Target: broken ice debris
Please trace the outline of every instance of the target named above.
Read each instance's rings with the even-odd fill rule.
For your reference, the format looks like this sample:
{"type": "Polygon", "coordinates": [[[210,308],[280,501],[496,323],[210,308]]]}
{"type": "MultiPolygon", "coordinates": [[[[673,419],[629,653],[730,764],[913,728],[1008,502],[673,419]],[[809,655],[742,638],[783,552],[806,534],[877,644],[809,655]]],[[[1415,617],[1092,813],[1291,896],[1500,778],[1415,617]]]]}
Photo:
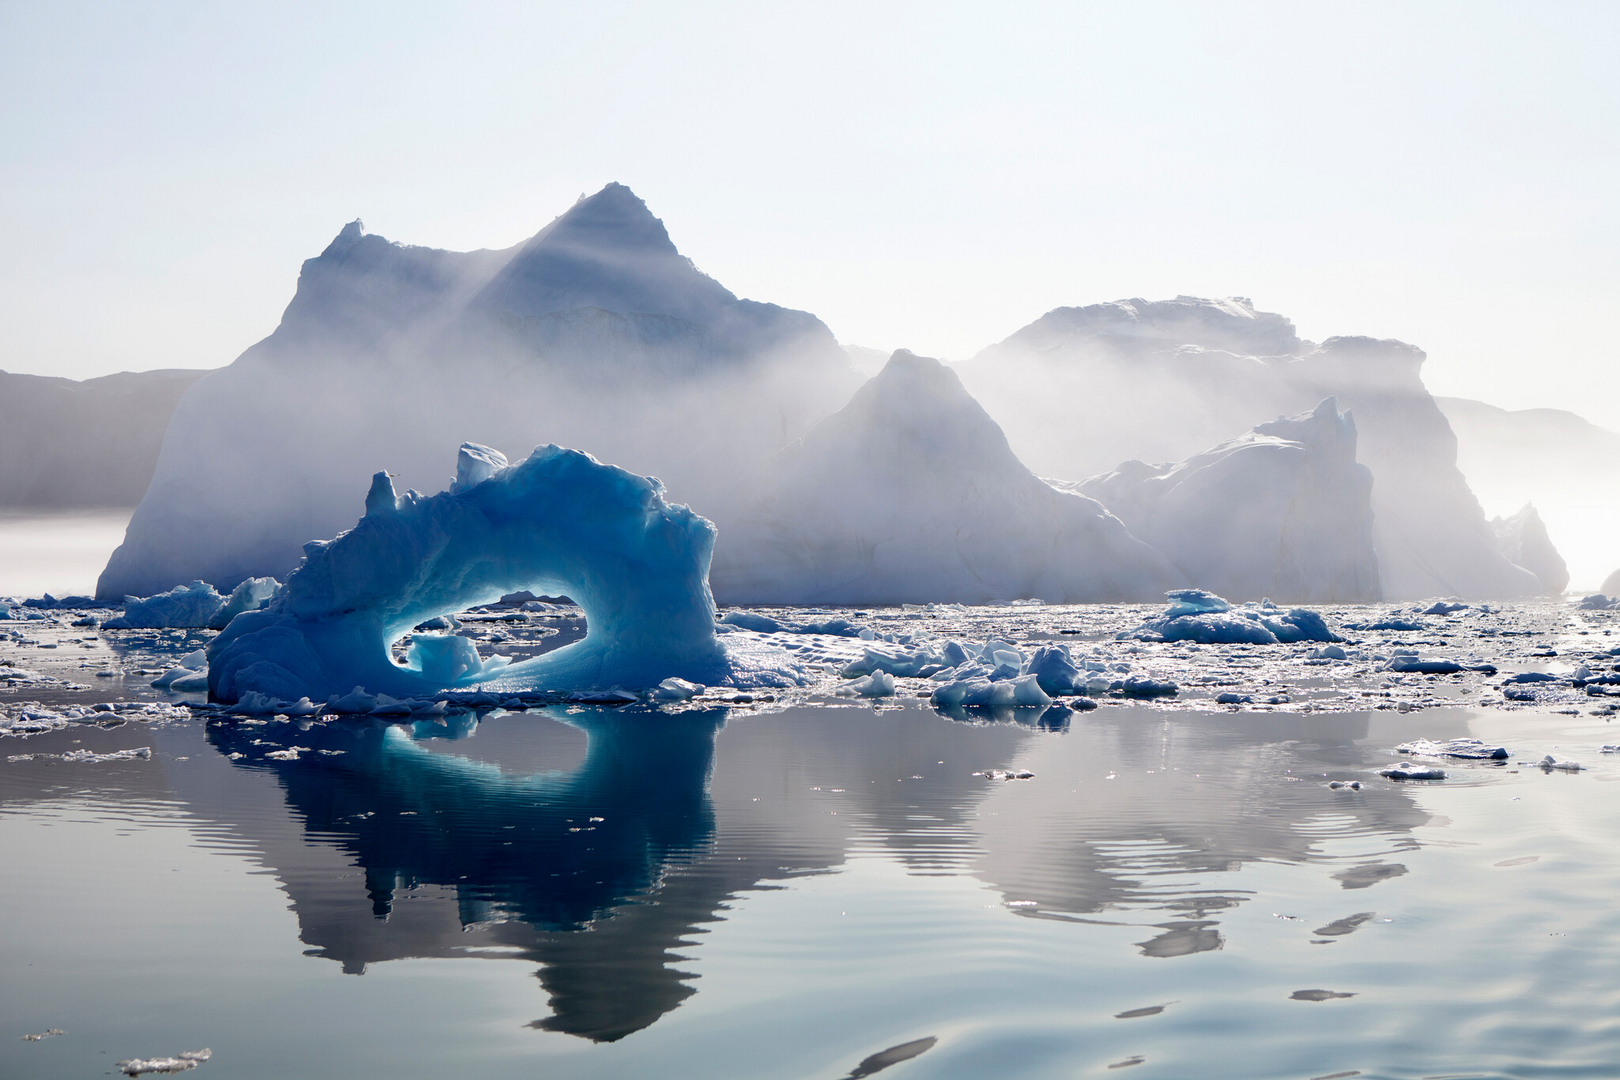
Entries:
{"type": "Polygon", "coordinates": [[[1559,759],[1549,753],[1537,765],[1544,770],[1582,771],[1584,766],[1574,761],[1565,759],[1559,759]]]}

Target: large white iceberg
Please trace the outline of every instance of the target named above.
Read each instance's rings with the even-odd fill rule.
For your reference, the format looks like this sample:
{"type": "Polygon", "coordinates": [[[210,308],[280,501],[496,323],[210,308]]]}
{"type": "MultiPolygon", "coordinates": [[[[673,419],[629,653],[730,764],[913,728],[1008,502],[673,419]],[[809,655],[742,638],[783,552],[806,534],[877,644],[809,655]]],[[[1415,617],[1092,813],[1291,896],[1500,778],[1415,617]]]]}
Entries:
{"type": "Polygon", "coordinates": [[[666,503],[659,482],[598,462],[582,452],[545,444],[516,466],[485,446],[463,446],[455,485],[436,496],[397,495],[386,472],[375,475],[360,523],[332,541],[309,543],[304,560],[268,608],[239,615],[208,647],[210,693],[228,703],[252,693],[279,700],[324,700],[363,687],[370,693],[417,698],[472,684],[503,691],[621,686],[650,688],[671,677],[712,685],[728,678],[732,668],[715,632],[715,607],[706,582],[715,526],[684,506],[666,503]],[[568,593],[586,613],[589,631],[584,639],[517,664],[482,660],[470,639],[448,634],[416,634],[401,665],[389,648],[426,619],[498,599],[522,588],[568,593]]]}
{"type": "Polygon", "coordinates": [[[1436,595],[1507,598],[1537,595],[1542,588],[1533,575],[1502,556],[1481,507],[1457,465],[1457,439],[1422,381],[1423,351],[1399,341],[1337,336],[1318,344],[1300,339],[1286,317],[1256,310],[1248,299],[1179,297],[1166,301],[1133,300],[1054,310],[959,367],[965,385],[1006,428],[1018,456],[1043,476],[1075,477],[1101,474],[1123,460],[1179,461],[1272,417],[1297,414],[1330,396],[1357,418],[1359,459],[1373,474],[1374,537],[1382,591],[1388,599],[1414,599],[1436,595]]]}
{"type": "Polygon", "coordinates": [[[721,520],[742,475],[846,399],[858,379],[830,330],[811,314],[739,298],[678,252],[662,222],[627,187],[611,184],[573,207],[527,242],[499,251],[454,252],[392,243],[351,222],[318,257],[305,261],[294,297],[275,332],[190,388],[174,412],[149,489],[98,584],[98,596],[146,595],[198,578],[226,590],[251,575],[285,578],[311,537],[330,537],[355,520],[367,479],[381,466],[399,473],[399,487],[437,491],[446,429],[491,446],[566,445],[661,479],[675,498],[721,520]]]}
{"type": "Polygon", "coordinates": [[[948,602],[980,603],[1037,597],[1051,602],[1114,601],[1155,597],[1185,581],[1165,557],[1130,534],[1122,523],[1092,498],[1055,490],[1038,479],[1013,453],[1001,428],[965,390],[954,372],[940,362],[901,350],[844,407],[774,456],[759,487],[721,535],[712,578],[716,594],[726,603],[841,604],[948,602]]]}
{"type": "Polygon", "coordinates": [[[1313,603],[1373,600],[1381,596],[1373,538],[1372,475],[1356,461],[1357,434],[1354,420],[1329,397],[1309,413],[1256,426],[1252,431],[1178,463],[1162,465],[1126,462],[1107,475],[1056,485],[1093,497],[1122,519],[1133,534],[1167,555],[1197,587],[1242,600],[1267,598],[1313,603]]]}

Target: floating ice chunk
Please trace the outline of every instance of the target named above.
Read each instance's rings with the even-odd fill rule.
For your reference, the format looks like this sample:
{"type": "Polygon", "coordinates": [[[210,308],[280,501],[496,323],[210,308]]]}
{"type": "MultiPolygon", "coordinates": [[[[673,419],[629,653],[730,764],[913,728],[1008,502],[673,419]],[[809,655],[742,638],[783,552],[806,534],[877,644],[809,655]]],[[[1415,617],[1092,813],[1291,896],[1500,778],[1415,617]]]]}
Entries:
{"type": "Polygon", "coordinates": [[[1506,748],[1487,744],[1477,739],[1467,738],[1458,738],[1443,742],[1421,739],[1401,744],[1395,747],[1397,752],[1421,756],[1490,760],[1506,760],[1510,755],[1506,748]]]}
{"type": "Polygon", "coordinates": [[[233,711],[250,715],[266,715],[279,714],[295,717],[315,715],[321,710],[321,706],[314,704],[306,697],[301,697],[295,702],[286,702],[256,691],[246,691],[234,705],[233,711]]]}
{"type": "Polygon", "coordinates": [[[25,1041],[40,1041],[67,1033],[64,1029],[51,1028],[43,1032],[26,1034],[21,1037],[25,1041]]]}
{"type": "Polygon", "coordinates": [[[1420,612],[1424,615],[1448,615],[1468,609],[1470,605],[1453,598],[1445,600],[1437,600],[1420,612]]]}
{"type": "Polygon", "coordinates": [[[205,1048],[201,1050],[182,1052],[172,1057],[145,1059],[128,1059],[119,1061],[116,1066],[128,1076],[132,1077],[152,1073],[177,1073],[193,1069],[208,1061],[212,1055],[210,1049],[205,1048]]]}
{"type": "Polygon", "coordinates": [[[236,615],[264,607],[272,600],[281,587],[279,582],[273,577],[252,577],[239,583],[216,613],[209,619],[208,627],[217,630],[223,630],[236,615]]]}
{"type": "Polygon", "coordinates": [[[841,686],[837,691],[838,695],[871,698],[893,697],[895,693],[895,685],[894,676],[884,671],[876,671],[867,676],[841,686]]]}
{"type": "Polygon", "coordinates": [[[1079,692],[1086,687],[1087,677],[1074,662],[1067,647],[1062,645],[1040,647],[1030,658],[1025,667],[1026,672],[1035,677],[1041,689],[1050,695],[1071,694],[1079,692]]]}
{"type": "Polygon", "coordinates": [[[1386,666],[1387,670],[1398,673],[1439,674],[1454,674],[1463,670],[1462,665],[1455,661],[1447,659],[1423,659],[1415,656],[1397,655],[1392,657],[1386,666]]]}
{"type": "Polygon", "coordinates": [[[1223,705],[1235,705],[1252,703],[1253,700],[1252,695],[1240,694],[1232,692],[1222,692],[1216,696],[1216,703],[1223,705]]]}
{"type": "Polygon", "coordinates": [[[64,763],[81,763],[96,764],[121,761],[148,760],[152,757],[152,749],[148,746],[103,753],[98,753],[88,750],[67,751],[59,757],[64,763]]]}
{"type": "Polygon", "coordinates": [[[1549,673],[1541,672],[1525,672],[1511,676],[1504,680],[1504,684],[1537,683],[1557,681],[1558,677],[1549,673]]]}
{"type": "Polygon", "coordinates": [[[996,781],[1027,780],[1033,779],[1035,774],[1031,771],[1026,769],[990,769],[972,773],[973,776],[996,781]]]}
{"type": "Polygon", "coordinates": [[[706,689],[701,685],[681,679],[672,677],[662,681],[653,693],[654,700],[669,702],[688,701],[702,693],[706,689]]]}
{"type": "Polygon", "coordinates": [[[105,621],[102,626],[111,629],[150,628],[206,628],[226,603],[226,598],[205,582],[197,580],[146,598],[125,596],[123,616],[105,621]]]}
{"type": "Polygon", "coordinates": [[[378,698],[374,695],[367,693],[364,687],[357,685],[348,694],[331,696],[326,703],[327,710],[334,713],[360,714],[369,713],[378,706],[378,698]]]}
{"type": "Polygon", "coordinates": [[[1380,771],[1380,775],[1391,779],[1402,780],[1442,780],[1446,778],[1446,773],[1438,767],[1409,761],[1396,764],[1380,771]]]}
{"type": "Polygon", "coordinates": [[[1333,781],[1328,784],[1328,788],[1336,790],[1345,789],[1357,791],[1361,790],[1362,786],[1360,781],[1333,781]]]}
{"type": "Polygon", "coordinates": [[[1585,767],[1577,762],[1565,759],[1559,759],[1548,753],[1537,765],[1544,770],[1582,771],[1585,767]]]}
{"type": "Polygon", "coordinates": [[[533,689],[564,690],[598,686],[655,686],[672,675],[713,685],[739,676],[792,681],[786,669],[735,671],[715,632],[715,608],[705,580],[715,531],[708,521],[663,499],[661,484],[550,444],[468,488],[428,497],[394,495],[386,474],[375,479],[364,519],[335,540],[313,545],[268,609],[240,614],[209,646],[211,692],[217,700],[232,702],[251,689],[280,698],[330,697],[356,685],[404,698],[483,683],[503,693],[533,689]],[[462,645],[428,646],[452,651],[418,655],[417,663],[395,664],[388,647],[422,621],[532,587],[572,596],[584,611],[590,628],[584,639],[494,672],[485,666],[449,680],[426,660],[468,660],[462,645]]]}
{"type": "Polygon", "coordinates": [[[1612,598],[1607,595],[1599,593],[1586,596],[1579,602],[1578,607],[1582,610],[1607,610],[1620,608],[1620,597],[1612,598]]]}
{"type": "Polygon", "coordinates": [[[1272,644],[1305,641],[1335,642],[1344,640],[1331,630],[1320,615],[1308,609],[1297,607],[1279,616],[1275,607],[1252,606],[1237,612],[1223,599],[1201,590],[1177,590],[1166,594],[1172,600],[1164,615],[1120,636],[1152,641],[1191,641],[1206,644],[1272,644]]]}
{"type": "Polygon", "coordinates": [[[1231,604],[1223,598],[1201,589],[1182,589],[1166,592],[1170,604],[1163,618],[1173,618],[1186,615],[1221,613],[1230,610],[1231,604]]]}
{"type": "Polygon", "coordinates": [[[1314,659],[1337,660],[1343,661],[1348,658],[1346,651],[1338,645],[1326,645],[1311,652],[1310,656],[1314,659]]]}
{"type": "Polygon", "coordinates": [[[295,761],[299,759],[300,754],[310,752],[310,748],[294,746],[271,751],[265,755],[268,760],[295,761]]]}
{"type": "Polygon", "coordinates": [[[1132,676],[1124,681],[1123,692],[1128,697],[1145,697],[1173,696],[1179,693],[1179,686],[1170,680],[1158,680],[1144,676],[1132,676]]]}

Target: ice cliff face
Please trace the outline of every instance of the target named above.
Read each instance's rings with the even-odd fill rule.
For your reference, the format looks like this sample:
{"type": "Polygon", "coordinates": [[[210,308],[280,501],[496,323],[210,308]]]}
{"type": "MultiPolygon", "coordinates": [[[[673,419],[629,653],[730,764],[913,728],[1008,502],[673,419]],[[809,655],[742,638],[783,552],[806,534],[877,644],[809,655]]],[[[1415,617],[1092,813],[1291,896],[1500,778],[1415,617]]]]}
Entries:
{"type": "Polygon", "coordinates": [[[1516,564],[1533,572],[1541,583],[1546,596],[1561,596],[1569,585],[1569,575],[1565,562],[1552,543],[1546,527],[1533,505],[1527,504],[1512,516],[1495,518],[1490,522],[1502,553],[1516,564]]]}
{"type": "Polygon", "coordinates": [[[730,529],[722,528],[711,579],[716,595],[724,603],[860,604],[939,601],[984,602],[1030,597],[1054,601],[1155,600],[1184,581],[1164,557],[1129,534],[1119,520],[1090,498],[1054,490],[1035,477],[1014,455],[1002,430],[942,363],[901,350],[838,411],[777,454],[730,529]]]}
{"type": "Polygon", "coordinates": [[[1372,475],[1356,461],[1357,430],[1350,413],[1340,413],[1330,397],[1312,412],[1259,425],[1246,434],[1177,463],[1159,466],[1130,460],[1108,474],[1077,483],[1056,485],[1093,497],[1119,516],[1134,535],[1162,551],[1183,571],[1194,586],[1240,600],[1270,598],[1292,602],[1339,602],[1378,599],[1382,592],[1373,541],[1372,475]]]}
{"type": "Polygon", "coordinates": [[[404,487],[439,488],[444,430],[494,446],[568,445],[664,481],[675,497],[721,514],[748,470],[841,403],[858,380],[828,329],[811,314],[739,299],[678,254],[663,225],[628,188],[615,184],[580,202],[526,243],[502,251],[450,252],[391,243],[351,223],[304,270],[278,330],[188,392],[174,412],[151,486],[97,587],[99,596],[146,595],[198,577],[225,589],[250,576],[286,576],[309,539],[332,535],[355,519],[356,494],[378,468],[397,472],[404,487]]]}
{"type": "Polygon", "coordinates": [[[1384,596],[1394,599],[1444,595],[1509,597],[1539,594],[1536,577],[1503,557],[1477,500],[1457,467],[1457,440],[1421,379],[1422,351],[1399,342],[1352,337],[1331,338],[1319,345],[1299,339],[1283,317],[1259,312],[1241,297],[1218,301],[1184,297],[1162,302],[1133,301],[1056,310],[961,366],[962,382],[1011,433],[1015,452],[1042,475],[1071,476],[1103,473],[1121,460],[1180,461],[1277,415],[1295,415],[1329,396],[1354,413],[1359,434],[1358,458],[1373,471],[1373,532],[1384,596]]]}

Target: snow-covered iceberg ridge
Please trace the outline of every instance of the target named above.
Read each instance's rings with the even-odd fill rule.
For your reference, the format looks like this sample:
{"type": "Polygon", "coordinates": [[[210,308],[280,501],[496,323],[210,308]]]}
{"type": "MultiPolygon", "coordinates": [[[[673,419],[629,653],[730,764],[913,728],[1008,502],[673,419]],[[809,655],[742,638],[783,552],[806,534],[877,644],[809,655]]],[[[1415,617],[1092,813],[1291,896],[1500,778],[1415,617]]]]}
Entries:
{"type": "Polygon", "coordinates": [[[715,608],[707,579],[716,528],[685,506],[668,504],[659,481],[606,465],[579,451],[544,444],[517,466],[493,449],[470,443],[461,447],[455,483],[437,496],[396,495],[387,473],[375,474],[360,523],[334,540],[306,544],[306,557],[268,608],[238,615],[208,647],[208,690],[218,700],[235,703],[250,691],[279,700],[323,700],[361,686],[374,693],[419,697],[473,685],[508,691],[653,686],[672,676],[713,685],[729,678],[730,663],[715,633],[715,608]],[[391,656],[391,646],[425,620],[496,600],[521,588],[568,593],[585,612],[589,628],[585,639],[518,663],[480,658],[471,640],[456,635],[415,634],[402,665],[391,656]]]}

